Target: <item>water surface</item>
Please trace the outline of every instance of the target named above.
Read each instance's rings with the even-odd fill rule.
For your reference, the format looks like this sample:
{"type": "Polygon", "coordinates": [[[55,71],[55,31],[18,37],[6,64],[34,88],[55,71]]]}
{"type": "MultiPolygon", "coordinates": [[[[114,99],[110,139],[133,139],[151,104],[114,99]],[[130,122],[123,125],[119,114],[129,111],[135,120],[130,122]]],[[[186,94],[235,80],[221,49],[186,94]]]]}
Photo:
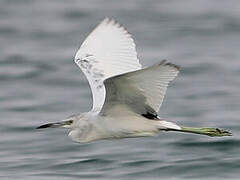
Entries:
{"type": "Polygon", "coordinates": [[[1,0],[0,5],[0,112],[1,116],[0,125],[0,179],[24,179],[28,180],[43,179],[65,179],[69,180],[82,179],[211,179],[238,179],[240,175],[239,171],[240,165],[239,149],[240,145],[239,121],[240,53],[239,49],[240,45],[240,14],[238,1],[179,1],[175,0],[167,1],[152,0],[148,1],[113,1],[95,0],[91,1],[25,0],[1,0]],[[68,130],[58,129],[52,129],[44,131],[34,130],[38,125],[52,121],[59,121],[72,114],[89,110],[91,106],[91,93],[87,82],[81,71],[73,62],[73,58],[84,37],[106,16],[113,17],[126,26],[136,41],[139,57],[143,65],[147,66],[165,59],[182,66],[182,70],[178,78],[170,85],[160,113],[161,116],[183,125],[192,126],[207,126],[227,128],[233,132],[234,137],[216,138],[175,133],[163,133],[156,137],[132,139],[125,139],[114,141],[103,141],[87,144],[72,143],[66,135],[68,130]]]}

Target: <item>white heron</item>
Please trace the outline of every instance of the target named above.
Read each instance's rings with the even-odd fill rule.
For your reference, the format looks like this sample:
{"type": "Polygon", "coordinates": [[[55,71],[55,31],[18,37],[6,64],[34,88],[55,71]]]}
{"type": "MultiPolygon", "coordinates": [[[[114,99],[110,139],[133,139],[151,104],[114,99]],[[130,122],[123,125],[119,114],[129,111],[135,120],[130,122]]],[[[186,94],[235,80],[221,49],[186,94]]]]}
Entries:
{"type": "Polygon", "coordinates": [[[153,136],[157,135],[160,131],[171,131],[186,132],[206,135],[211,136],[229,136],[232,134],[226,130],[215,128],[202,128],[182,127],[172,122],[163,119],[158,116],[158,112],[161,105],[169,83],[178,75],[180,67],[164,60],[159,63],[143,69],[138,60],[134,41],[132,37],[124,27],[112,19],[105,18],[92,32],[85,40],[77,52],[74,60],[86,76],[91,88],[93,103],[91,111],[72,116],[60,122],[46,124],[38,127],[38,129],[45,128],[55,128],[60,127],[72,129],[68,135],[73,141],[82,143],[89,142],[96,140],[134,137],[153,136]]]}

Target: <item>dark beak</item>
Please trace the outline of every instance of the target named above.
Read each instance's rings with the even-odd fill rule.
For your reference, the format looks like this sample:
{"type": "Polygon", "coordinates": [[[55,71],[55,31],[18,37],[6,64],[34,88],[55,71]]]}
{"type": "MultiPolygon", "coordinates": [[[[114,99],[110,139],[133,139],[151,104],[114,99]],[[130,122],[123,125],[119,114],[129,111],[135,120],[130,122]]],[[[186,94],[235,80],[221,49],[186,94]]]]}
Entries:
{"type": "Polygon", "coordinates": [[[51,128],[58,128],[70,125],[74,122],[71,120],[67,120],[69,121],[63,121],[54,123],[50,123],[42,125],[36,128],[36,129],[51,128]]]}

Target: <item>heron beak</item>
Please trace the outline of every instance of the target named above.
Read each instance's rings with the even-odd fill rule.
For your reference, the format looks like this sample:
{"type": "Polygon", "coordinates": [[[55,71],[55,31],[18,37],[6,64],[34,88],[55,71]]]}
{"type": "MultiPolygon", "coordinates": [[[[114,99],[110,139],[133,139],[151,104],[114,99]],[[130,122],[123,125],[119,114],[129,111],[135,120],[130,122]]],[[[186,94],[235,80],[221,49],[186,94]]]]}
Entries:
{"type": "Polygon", "coordinates": [[[70,128],[70,126],[73,122],[73,120],[66,120],[68,121],[63,121],[54,123],[50,123],[42,125],[36,128],[36,129],[51,128],[58,128],[62,127],[66,128],[70,128]]]}

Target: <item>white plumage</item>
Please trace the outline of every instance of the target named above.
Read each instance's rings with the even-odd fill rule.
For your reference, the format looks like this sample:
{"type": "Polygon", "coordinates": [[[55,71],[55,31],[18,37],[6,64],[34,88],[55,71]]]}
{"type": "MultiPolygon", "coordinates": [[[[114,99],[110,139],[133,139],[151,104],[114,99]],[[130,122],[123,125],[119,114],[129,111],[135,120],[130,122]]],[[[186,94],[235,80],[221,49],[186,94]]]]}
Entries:
{"type": "Polygon", "coordinates": [[[134,42],[131,36],[123,26],[111,19],[105,18],[90,34],[82,44],[75,57],[75,63],[79,66],[86,76],[91,88],[93,100],[92,111],[78,115],[74,115],[61,122],[46,124],[37,128],[58,127],[63,127],[72,129],[69,134],[73,141],[80,142],[88,142],[101,139],[105,139],[146,136],[152,136],[158,134],[161,130],[170,131],[179,131],[216,136],[231,135],[226,131],[213,128],[191,128],[181,127],[174,123],[160,119],[157,114],[163,101],[169,82],[173,80],[179,73],[179,67],[164,60],[159,63],[147,68],[143,69],[138,59],[134,42]]]}
{"type": "Polygon", "coordinates": [[[102,88],[104,80],[110,77],[136,70],[141,69],[141,65],[138,60],[135,45],[133,40],[131,36],[124,27],[117,23],[113,20],[106,18],[100,23],[86,39],[82,44],[75,57],[75,61],[84,73],[88,80],[91,87],[93,98],[93,110],[97,111],[101,110],[104,103],[105,95],[105,91],[104,87],[102,88]]]}
{"type": "Polygon", "coordinates": [[[105,86],[107,94],[103,108],[101,112],[104,114],[111,110],[113,106],[120,103],[125,105],[129,107],[134,113],[143,114],[150,113],[156,116],[162,103],[169,82],[173,80],[177,75],[179,71],[179,67],[178,67],[163,60],[161,63],[152,66],[148,68],[139,70],[132,72],[112,77],[104,81],[105,86]]]}

